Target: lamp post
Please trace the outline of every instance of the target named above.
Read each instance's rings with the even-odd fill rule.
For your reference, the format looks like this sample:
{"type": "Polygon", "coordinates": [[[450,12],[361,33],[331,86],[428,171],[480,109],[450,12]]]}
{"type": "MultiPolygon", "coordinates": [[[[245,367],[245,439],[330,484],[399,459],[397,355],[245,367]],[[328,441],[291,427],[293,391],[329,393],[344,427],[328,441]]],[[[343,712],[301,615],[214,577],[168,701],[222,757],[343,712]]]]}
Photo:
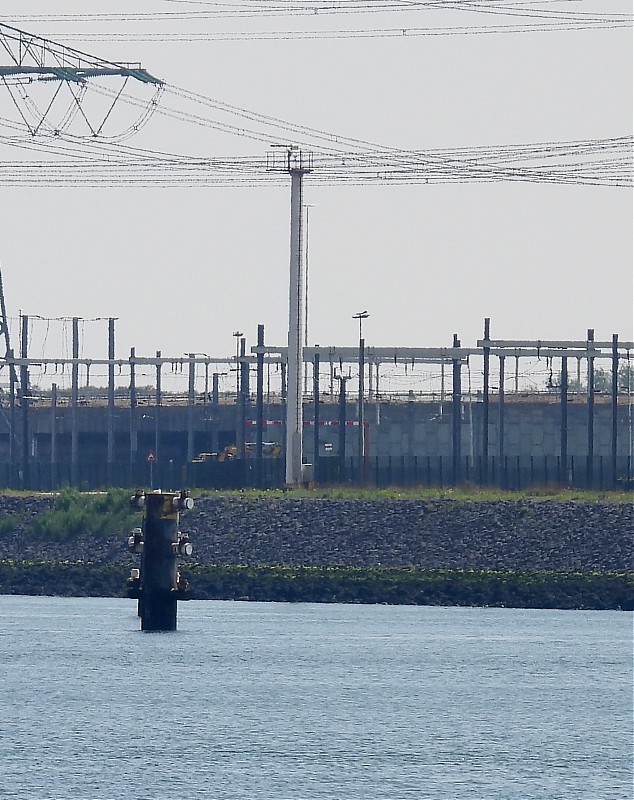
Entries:
{"type": "Polygon", "coordinates": [[[358,441],[359,463],[359,483],[365,484],[365,459],[366,453],[365,440],[364,399],[365,344],[362,331],[362,322],[370,316],[369,312],[366,310],[353,315],[352,319],[358,319],[359,325],[359,379],[358,402],[358,441]]]}

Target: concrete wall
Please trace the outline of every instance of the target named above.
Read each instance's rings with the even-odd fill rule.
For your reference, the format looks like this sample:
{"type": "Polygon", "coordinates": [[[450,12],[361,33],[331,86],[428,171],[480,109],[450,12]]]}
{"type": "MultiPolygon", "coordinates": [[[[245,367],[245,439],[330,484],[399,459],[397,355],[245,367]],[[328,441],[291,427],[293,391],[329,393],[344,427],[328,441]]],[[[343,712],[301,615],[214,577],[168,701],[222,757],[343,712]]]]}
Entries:
{"type": "MultiPolygon", "coordinates": [[[[366,403],[367,450],[368,456],[393,457],[451,457],[453,437],[452,404],[411,402],[366,403]]],[[[505,403],[505,456],[559,456],[561,447],[561,409],[557,398],[541,396],[505,403]]],[[[236,406],[228,404],[214,405],[198,403],[193,409],[194,452],[213,452],[235,442],[236,406]]],[[[106,459],[107,447],[108,411],[107,407],[86,405],[76,410],[80,460],[97,461],[106,459]]],[[[158,409],[161,457],[183,463],[187,456],[188,410],[187,406],[163,406],[158,409]]],[[[461,455],[479,457],[483,453],[482,402],[466,403],[462,406],[461,455]]],[[[588,448],[588,408],[585,402],[576,399],[568,403],[568,455],[585,458],[588,448]]],[[[37,407],[28,411],[32,457],[41,461],[51,460],[51,408],[37,407]]],[[[156,450],[155,433],[157,409],[152,404],[137,407],[135,414],[138,459],[143,461],[151,450],[156,450]]],[[[339,442],[338,404],[324,403],[320,408],[321,425],[319,436],[320,455],[337,455],[339,442]]],[[[610,403],[604,401],[596,403],[594,418],[594,456],[610,456],[612,445],[612,413],[610,403]]],[[[129,408],[117,407],[112,421],[116,461],[129,461],[131,420],[129,408]]],[[[70,460],[72,410],[66,406],[56,410],[57,450],[59,463],[70,460]]],[[[618,408],[617,441],[619,456],[632,456],[632,416],[626,404],[618,408]]],[[[284,442],[283,407],[276,403],[265,407],[265,416],[270,422],[265,429],[264,440],[284,442]]],[[[355,457],[358,452],[358,428],[355,423],[357,406],[351,402],[347,405],[346,454],[355,457]]],[[[489,455],[498,455],[499,433],[498,405],[492,402],[489,411],[489,455]]],[[[308,403],[305,408],[305,455],[309,462],[313,455],[313,407],[308,403]]],[[[7,461],[9,452],[8,414],[0,419],[0,461],[7,461]]],[[[18,459],[22,419],[18,408],[15,418],[14,456],[18,459]]],[[[254,424],[246,424],[244,441],[255,441],[256,431],[254,424]]],[[[254,422],[255,408],[252,402],[246,410],[247,421],[254,422]]]]}
{"type": "MultiPolygon", "coordinates": [[[[366,416],[370,423],[370,455],[413,456],[451,456],[453,438],[452,404],[447,402],[442,409],[438,404],[402,403],[367,407],[366,416]]],[[[504,454],[510,456],[542,457],[559,455],[561,446],[561,413],[559,403],[546,401],[507,402],[504,407],[504,454]]],[[[483,407],[481,403],[463,404],[461,419],[461,455],[479,457],[483,452],[483,407]]],[[[568,404],[568,455],[583,458],[588,452],[588,409],[586,403],[572,403],[568,404]]],[[[595,405],[594,422],[594,456],[609,456],[612,451],[612,413],[610,404],[603,403],[595,405]]],[[[630,455],[632,421],[626,405],[618,408],[617,435],[618,454],[622,456],[630,455]]],[[[499,420],[497,404],[491,404],[489,411],[489,453],[496,456],[499,446],[499,420]]]]}

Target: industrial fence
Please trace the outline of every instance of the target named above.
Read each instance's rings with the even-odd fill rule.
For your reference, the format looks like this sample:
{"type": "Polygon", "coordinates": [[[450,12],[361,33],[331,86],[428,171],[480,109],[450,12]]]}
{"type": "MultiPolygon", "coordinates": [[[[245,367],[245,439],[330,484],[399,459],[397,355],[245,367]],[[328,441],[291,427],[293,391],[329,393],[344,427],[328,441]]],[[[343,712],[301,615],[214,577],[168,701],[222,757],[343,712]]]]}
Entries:
{"type": "Polygon", "coordinates": [[[619,457],[615,465],[611,458],[602,456],[591,458],[569,457],[565,464],[559,456],[506,456],[502,458],[463,457],[457,461],[450,457],[437,456],[417,457],[386,457],[368,458],[361,463],[357,458],[346,459],[345,464],[333,463],[333,459],[322,459],[317,466],[317,481],[322,484],[337,483],[362,484],[381,488],[392,487],[449,487],[470,484],[477,486],[493,486],[510,490],[520,490],[541,486],[552,486],[594,490],[624,490],[634,487],[633,464],[631,457],[619,457]]]}
{"type": "MultiPolygon", "coordinates": [[[[457,460],[447,456],[380,456],[363,459],[352,457],[341,458],[328,456],[318,458],[307,481],[319,485],[364,485],[370,487],[448,487],[464,485],[489,486],[510,490],[521,490],[533,487],[564,487],[583,490],[629,490],[634,488],[634,463],[632,457],[570,457],[564,460],[559,456],[463,457],[457,460]]],[[[257,488],[266,489],[284,488],[285,482],[284,459],[235,459],[221,462],[213,461],[179,464],[175,462],[103,463],[82,462],[76,471],[69,464],[31,463],[27,474],[19,467],[0,461],[0,488],[53,491],[71,485],[83,490],[101,490],[112,487],[177,489],[182,487],[225,490],[257,488]]]]}

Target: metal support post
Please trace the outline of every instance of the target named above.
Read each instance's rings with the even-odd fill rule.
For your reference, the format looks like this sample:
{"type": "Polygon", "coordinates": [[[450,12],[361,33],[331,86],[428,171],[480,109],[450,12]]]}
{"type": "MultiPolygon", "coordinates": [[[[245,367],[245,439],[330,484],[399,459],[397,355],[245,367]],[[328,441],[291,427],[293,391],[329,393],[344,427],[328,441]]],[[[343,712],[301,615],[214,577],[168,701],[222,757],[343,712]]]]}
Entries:
{"type": "MultiPolygon", "coordinates": [[[[588,354],[587,363],[587,488],[593,488],[594,480],[594,402],[595,399],[594,358],[588,354]]],[[[594,345],[594,329],[588,329],[587,334],[587,345],[588,351],[594,345]]]]}
{"type": "MultiPolygon", "coordinates": [[[[22,447],[22,475],[21,486],[24,490],[30,488],[30,444],[29,395],[30,395],[28,366],[25,363],[21,368],[21,400],[22,433],[21,441],[22,447]]],[[[21,341],[21,359],[28,359],[28,335],[29,319],[27,315],[22,316],[21,341]]]]}
{"type": "Polygon", "coordinates": [[[187,459],[188,465],[191,464],[195,454],[194,431],[194,413],[195,391],[195,372],[196,366],[194,353],[190,353],[188,367],[188,394],[187,417],[187,459]]]}
{"type": "Polygon", "coordinates": [[[313,401],[314,409],[313,420],[314,424],[313,429],[313,480],[316,485],[319,481],[319,443],[320,409],[320,378],[319,374],[320,368],[320,358],[319,353],[315,353],[313,359],[313,401]]]}
{"type": "Polygon", "coordinates": [[[339,411],[338,426],[339,430],[338,443],[340,482],[346,481],[346,466],[345,462],[346,456],[346,429],[347,425],[346,402],[346,382],[350,377],[336,376],[340,383],[339,394],[339,411]]]}
{"type": "Polygon", "coordinates": [[[501,484],[504,472],[505,442],[505,355],[499,355],[499,378],[498,401],[498,458],[499,462],[498,469],[501,484]]]}
{"type": "Polygon", "coordinates": [[[568,366],[566,357],[562,357],[560,381],[560,454],[561,472],[564,483],[568,483],[568,366]]]}
{"type": "Polygon", "coordinates": [[[57,401],[58,397],[57,392],[57,384],[52,382],[51,391],[51,438],[50,461],[50,485],[52,490],[56,489],[58,485],[57,474],[57,401]]]}
{"type": "Polygon", "coordinates": [[[115,420],[115,367],[114,363],[115,355],[115,320],[110,318],[108,324],[108,400],[107,423],[107,483],[111,486],[114,480],[115,440],[114,432],[115,420]]]}
{"type": "MultiPolygon", "coordinates": [[[[461,406],[461,363],[460,359],[452,359],[453,369],[452,412],[452,445],[453,479],[454,485],[459,484],[461,480],[461,415],[462,411],[461,406]]],[[[456,333],[454,334],[453,345],[454,348],[460,348],[461,344],[456,333]]]]}
{"type": "MultiPolygon", "coordinates": [[[[489,473],[489,393],[490,371],[490,347],[486,344],[483,348],[483,407],[482,430],[482,480],[485,485],[488,485],[489,473]]],[[[490,339],[490,318],[485,318],[484,323],[484,340],[488,342],[490,339]]]]}
{"type": "Polygon", "coordinates": [[[218,416],[219,396],[219,380],[220,374],[216,372],[212,372],[212,413],[213,417],[212,436],[212,452],[218,453],[219,449],[219,420],[218,416]]]}
{"type": "Polygon", "coordinates": [[[236,373],[235,415],[235,441],[236,453],[239,449],[239,444],[241,437],[241,425],[240,412],[241,392],[240,381],[241,377],[240,360],[240,344],[243,333],[237,330],[232,333],[236,341],[235,369],[236,373]]]}
{"type": "Polygon", "coordinates": [[[78,477],[79,462],[78,443],[78,379],[79,367],[77,359],[79,358],[79,338],[78,317],[72,318],[72,355],[73,361],[71,369],[72,378],[71,379],[71,485],[76,488],[79,482],[78,477]]]}
{"type": "Polygon", "coordinates": [[[612,417],[611,444],[611,484],[613,489],[617,488],[618,471],[617,466],[618,444],[618,377],[619,363],[618,340],[618,334],[613,334],[612,339],[612,371],[611,394],[612,417]]]}
{"type": "MultiPolygon", "coordinates": [[[[158,463],[160,457],[161,421],[162,391],[162,364],[157,361],[156,370],[155,403],[154,424],[154,451],[155,461],[158,463]]],[[[162,358],[160,349],[156,354],[157,359],[162,358]]]]}
{"type": "Polygon", "coordinates": [[[9,373],[10,386],[9,387],[9,452],[10,478],[10,486],[15,489],[15,470],[16,454],[15,449],[16,427],[16,420],[15,405],[17,378],[15,368],[13,364],[14,354],[12,349],[7,352],[7,357],[10,361],[11,365],[9,373]]]}
{"type": "MultiPolygon", "coordinates": [[[[260,350],[257,354],[256,389],[256,445],[257,485],[261,488],[263,481],[263,459],[264,405],[264,352],[260,350]]],[[[257,343],[258,347],[263,348],[265,343],[264,332],[264,325],[259,324],[257,328],[257,343]]]]}
{"type": "Polygon", "coordinates": [[[131,477],[130,483],[134,484],[134,471],[137,463],[138,449],[137,414],[136,370],[135,362],[136,354],[135,349],[133,346],[130,351],[130,356],[129,361],[130,365],[129,400],[130,404],[129,415],[130,460],[130,465],[131,477]]]}
{"type": "Polygon", "coordinates": [[[238,436],[237,443],[238,457],[243,460],[246,454],[245,439],[246,410],[247,400],[249,396],[249,365],[246,359],[246,341],[243,337],[240,342],[239,380],[238,415],[238,436]]]}
{"type": "Polygon", "coordinates": [[[365,434],[365,422],[364,393],[365,389],[364,385],[365,371],[365,342],[363,338],[359,339],[359,386],[358,409],[358,446],[359,468],[359,483],[364,486],[366,473],[365,466],[365,434]]]}
{"type": "Polygon", "coordinates": [[[359,326],[358,381],[358,448],[359,470],[359,484],[364,486],[366,479],[366,437],[364,412],[365,376],[365,341],[363,337],[362,326],[363,321],[369,318],[370,314],[366,309],[353,315],[352,318],[358,320],[359,326]]]}

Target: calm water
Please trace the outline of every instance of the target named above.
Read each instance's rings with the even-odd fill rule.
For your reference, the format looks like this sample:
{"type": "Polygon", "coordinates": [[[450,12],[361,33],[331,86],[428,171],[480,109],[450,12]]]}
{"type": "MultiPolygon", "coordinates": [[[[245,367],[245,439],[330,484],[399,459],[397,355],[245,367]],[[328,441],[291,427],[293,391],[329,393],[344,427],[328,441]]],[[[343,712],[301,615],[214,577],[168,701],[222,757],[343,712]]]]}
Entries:
{"type": "Polygon", "coordinates": [[[0,597],[0,638],[3,718],[0,727],[0,797],[27,800],[177,800],[188,798],[223,800],[371,800],[394,799],[571,800],[631,800],[632,791],[632,615],[624,612],[570,612],[410,607],[192,602],[180,605],[179,633],[140,634],[133,600],[0,597]]]}

